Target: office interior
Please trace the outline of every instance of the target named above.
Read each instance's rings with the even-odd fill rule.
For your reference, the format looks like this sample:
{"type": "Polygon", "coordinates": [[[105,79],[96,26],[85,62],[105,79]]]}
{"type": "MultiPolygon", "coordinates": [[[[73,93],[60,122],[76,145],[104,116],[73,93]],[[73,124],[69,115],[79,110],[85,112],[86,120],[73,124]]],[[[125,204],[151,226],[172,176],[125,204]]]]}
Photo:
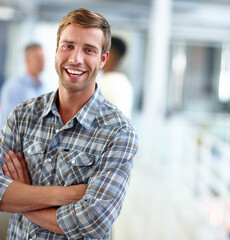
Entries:
{"type": "MultiPolygon", "coordinates": [[[[58,81],[54,66],[57,27],[63,16],[72,10],[81,7],[91,9],[104,15],[111,24],[112,34],[123,38],[128,46],[128,51],[119,69],[128,75],[133,87],[134,97],[132,121],[138,133],[140,143],[129,187],[121,214],[113,226],[113,240],[230,240],[230,79],[230,0],[70,0],[0,0],[0,86],[10,78],[19,75],[23,70],[23,45],[35,41],[41,43],[45,50],[46,66],[41,78],[49,84],[49,91],[57,88],[58,81]]],[[[8,215],[0,212],[0,239],[4,239],[8,215]]]]}

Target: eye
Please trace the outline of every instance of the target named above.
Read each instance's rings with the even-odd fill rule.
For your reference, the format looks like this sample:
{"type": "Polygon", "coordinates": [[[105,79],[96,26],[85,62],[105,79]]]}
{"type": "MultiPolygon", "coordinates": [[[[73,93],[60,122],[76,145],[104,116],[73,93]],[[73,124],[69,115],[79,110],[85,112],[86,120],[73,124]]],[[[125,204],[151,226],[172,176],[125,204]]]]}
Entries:
{"type": "Polygon", "coordinates": [[[70,50],[68,49],[73,49],[73,46],[69,44],[64,44],[63,47],[63,49],[70,50]]]}
{"type": "Polygon", "coordinates": [[[91,48],[87,48],[86,47],[85,52],[91,54],[95,53],[97,52],[93,49],[91,48]]]}

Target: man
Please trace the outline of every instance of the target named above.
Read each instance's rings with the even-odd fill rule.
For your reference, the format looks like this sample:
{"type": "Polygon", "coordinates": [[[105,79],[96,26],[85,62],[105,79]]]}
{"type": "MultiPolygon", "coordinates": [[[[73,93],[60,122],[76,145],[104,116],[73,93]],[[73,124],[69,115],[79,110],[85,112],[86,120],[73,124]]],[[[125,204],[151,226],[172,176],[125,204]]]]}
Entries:
{"type": "Polygon", "coordinates": [[[40,81],[39,77],[44,68],[44,55],[42,47],[39,44],[33,43],[26,46],[24,51],[25,67],[26,72],[22,76],[6,81],[1,91],[1,127],[4,122],[9,114],[13,109],[17,105],[23,101],[27,100],[31,98],[36,97],[44,93],[45,93],[45,88],[44,84],[40,81]]]}
{"type": "Polygon", "coordinates": [[[129,80],[125,74],[119,71],[119,67],[120,63],[126,52],[126,45],[124,41],[120,38],[113,36],[111,40],[111,47],[108,61],[106,63],[103,69],[103,72],[101,76],[98,80],[98,85],[104,97],[112,103],[116,105],[130,120],[132,116],[133,98],[133,88],[129,80]]]}
{"type": "Polygon", "coordinates": [[[126,117],[114,107],[105,100],[96,84],[96,75],[108,60],[111,37],[110,26],[103,16],[85,9],[78,9],[67,14],[60,23],[57,35],[57,44],[55,64],[59,79],[59,87],[56,92],[50,93],[28,101],[15,108],[2,128],[0,162],[6,161],[0,174],[0,210],[8,212],[14,212],[10,221],[7,239],[109,239],[111,226],[119,214],[127,188],[133,163],[133,158],[137,150],[137,137],[135,131],[126,117]],[[13,152],[18,152],[17,156],[13,152]]]}

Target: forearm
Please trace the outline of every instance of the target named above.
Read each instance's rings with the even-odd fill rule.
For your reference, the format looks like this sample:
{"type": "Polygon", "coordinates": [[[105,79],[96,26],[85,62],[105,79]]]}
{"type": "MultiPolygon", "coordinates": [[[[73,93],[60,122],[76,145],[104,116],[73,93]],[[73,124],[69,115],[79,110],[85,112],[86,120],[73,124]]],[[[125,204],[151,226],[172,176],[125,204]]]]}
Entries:
{"type": "Polygon", "coordinates": [[[34,186],[25,184],[15,181],[14,182],[10,184],[5,193],[0,204],[0,208],[2,211],[9,212],[22,212],[39,209],[46,208],[59,205],[58,204],[57,194],[56,192],[57,190],[55,186],[54,188],[46,187],[34,186]]]}
{"type": "Polygon", "coordinates": [[[78,185],[69,187],[53,186],[38,186],[28,185],[15,181],[10,184],[4,195],[0,204],[0,210],[7,212],[24,212],[52,207],[55,206],[61,206],[69,204],[77,201],[81,199],[85,192],[86,186],[85,184],[78,185]]]}
{"type": "Polygon", "coordinates": [[[39,210],[31,211],[23,213],[24,216],[31,221],[36,224],[50,231],[60,234],[64,235],[64,233],[60,227],[59,226],[57,222],[56,214],[57,208],[47,208],[49,209],[45,209],[39,210]]]}
{"type": "Polygon", "coordinates": [[[77,184],[79,185],[65,187],[61,186],[35,186],[31,185],[30,175],[29,174],[26,163],[22,154],[20,153],[15,154],[11,149],[5,156],[6,163],[2,167],[4,173],[8,178],[16,180],[10,184],[9,184],[7,188],[3,194],[4,194],[0,203],[0,210],[8,212],[20,212],[20,213],[34,210],[43,209],[56,206],[61,206],[69,204],[77,201],[81,199],[85,193],[88,184],[77,184]]]}

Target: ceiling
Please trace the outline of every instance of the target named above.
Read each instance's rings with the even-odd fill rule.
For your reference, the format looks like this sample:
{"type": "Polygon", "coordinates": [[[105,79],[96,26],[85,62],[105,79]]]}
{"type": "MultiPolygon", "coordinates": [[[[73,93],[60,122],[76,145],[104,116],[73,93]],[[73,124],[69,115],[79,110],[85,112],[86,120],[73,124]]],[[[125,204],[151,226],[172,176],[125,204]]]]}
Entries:
{"type": "MultiPolygon", "coordinates": [[[[123,28],[133,28],[141,30],[146,30],[149,24],[152,5],[156,0],[76,0],[0,0],[0,19],[7,21],[14,20],[19,21],[29,17],[44,21],[60,22],[61,18],[67,13],[74,9],[82,7],[91,9],[104,15],[108,19],[112,26],[123,28]],[[3,15],[6,15],[8,10],[8,18],[3,15]],[[1,6],[6,8],[1,8],[1,6]]],[[[197,34],[206,34],[205,31],[213,31],[213,29],[229,35],[230,27],[230,0],[172,0],[172,32],[177,34],[190,33],[199,30],[197,34]]]]}

